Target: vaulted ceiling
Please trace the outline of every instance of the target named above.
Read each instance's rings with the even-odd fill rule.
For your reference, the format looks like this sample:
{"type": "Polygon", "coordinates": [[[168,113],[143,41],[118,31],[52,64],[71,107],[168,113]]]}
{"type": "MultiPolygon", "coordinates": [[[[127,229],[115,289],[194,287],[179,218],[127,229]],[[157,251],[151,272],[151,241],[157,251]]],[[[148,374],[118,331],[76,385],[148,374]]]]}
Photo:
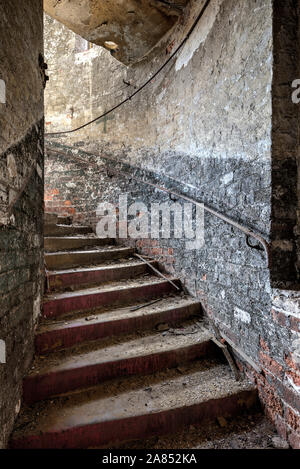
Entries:
{"type": "Polygon", "coordinates": [[[93,43],[110,49],[116,58],[127,65],[134,63],[146,55],[173,26],[178,20],[189,0],[44,0],[44,8],[47,14],[66,25],[71,30],[93,43]]]}

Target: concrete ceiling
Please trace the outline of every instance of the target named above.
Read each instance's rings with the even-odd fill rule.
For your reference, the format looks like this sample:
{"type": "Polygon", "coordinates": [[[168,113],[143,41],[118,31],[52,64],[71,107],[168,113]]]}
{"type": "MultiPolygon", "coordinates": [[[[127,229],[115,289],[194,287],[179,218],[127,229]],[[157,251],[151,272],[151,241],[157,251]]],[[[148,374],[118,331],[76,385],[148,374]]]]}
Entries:
{"type": "Polygon", "coordinates": [[[167,32],[175,24],[189,0],[44,0],[44,8],[47,14],[66,25],[70,29],[92,43],[111,49],[115,58],[127,65],[136,62],[147,54],[167,32]]]}

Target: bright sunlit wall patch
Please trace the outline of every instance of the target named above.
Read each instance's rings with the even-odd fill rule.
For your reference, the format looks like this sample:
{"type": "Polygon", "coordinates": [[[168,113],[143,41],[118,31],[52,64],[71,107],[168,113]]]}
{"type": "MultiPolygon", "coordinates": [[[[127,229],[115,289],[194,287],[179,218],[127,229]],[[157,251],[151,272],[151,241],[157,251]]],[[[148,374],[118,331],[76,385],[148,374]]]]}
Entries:
{"type": "Polygon", "coordinates": [[[0,79],[0,104],[6,104],[6,84],[4,80],[0,79]]]}

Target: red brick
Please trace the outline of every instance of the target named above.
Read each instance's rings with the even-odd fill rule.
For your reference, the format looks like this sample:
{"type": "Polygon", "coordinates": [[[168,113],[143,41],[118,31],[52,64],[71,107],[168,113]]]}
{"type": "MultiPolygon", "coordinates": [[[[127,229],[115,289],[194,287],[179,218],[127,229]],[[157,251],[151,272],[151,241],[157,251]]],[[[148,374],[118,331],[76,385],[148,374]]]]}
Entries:
{"type": "Polygon", "coordinates": [[[170,54],[172,50],[173,49],[175,44],[175,40],[174,40],[170,43],[169,43],[166,49],[166,54],[170,54]]]}
{"type": "Polygon", "coordinates": [[[276,311],[277,310],[272,310],[272,315],[274,322],[275,322],[281,326],[284,327],[289,327],[289,319],[284,313],[276,311]]]}
{"type": "Polygon", "coordinates": [[[267,343],[261,338],[260,339],[260,344],[263,350],[267,351],[268,353],[269,351],[269,347],[267,343]]]}
{"type": "Polygon", "coordinates": [[[277,362],[264,352],[260,351],[259,355],[260,357],[260,361],[264,369],[265,367],[275,375],[281,378],[283,374],[283,367],[277,362]]]}
{"type": "Polygon", "coordinates": [[[275,390],[270,387],[265,380],[264,385],[258,384],[258,388],[259,396],[265,408],[266,413],[270,417],[273,422],[275,422],[278,415],[283,417],[283,405],[281,399],[276,395],[275,390]]]}
{"type": "Polygon", "coordinates": [[[154,256],[158,255],[161,255],[163,251],[161,248],[153,248],[152,247],[151,252],[154,256]]]}
{"type": "Polygon", "coordinates": [[[300,449],[300,433],[292,432],[291,433],[289,436],[289,442],[292,448],[295,449],[300,449]]]}
{"type": "Polygon", "coordinates": [[[289,388],[281,383],[278,383],[278,388],[280,388],[280,391],[282,395],[283,400],[287,403],[292,407],[296,409],[300,409],[300,395],[290,388],[289,388]]]}
{"type": "Polygon", "coordinates": [[[300,433],[300,416],[293,410],[289,407],[287,407],[286,410],[285,415],[286,413],[286,419],[289,426],[295,431],[299,433],[300,433]]]}
{"type": "Polygon", "coordinates": [[[150,243],[151,246],[154,247],[159,245],[158,240],[151,240],[150,243]]]}

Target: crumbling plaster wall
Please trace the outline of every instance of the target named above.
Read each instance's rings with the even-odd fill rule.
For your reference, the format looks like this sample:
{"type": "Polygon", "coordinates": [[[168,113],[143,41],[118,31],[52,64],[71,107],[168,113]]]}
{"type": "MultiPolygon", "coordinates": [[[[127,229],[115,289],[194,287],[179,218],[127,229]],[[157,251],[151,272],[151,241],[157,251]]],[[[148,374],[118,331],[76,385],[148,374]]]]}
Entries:
{"type": "Polygon", "coordinates": [[[174,25],[188,0],[173,0],[173,2],[165,2],[158,0],[107,0],[103,1],[85,0],[59,0],[44,0],[45,11],[54,18],[64,24],[73,31],[90,41],[98,45],[105,46],[106,41],[114,43],[114,54],[118,59],[127,64],[134,63],[144,57],[174,25]]]}
{"type": "MultiPolygon", "coordinates": [[[[103,103],[114,98],[117,90],[121,91],[128,88],[121,80],[126,77],[126,67],[112,57],[109,52],[102,48],[95,46],[88,49],[79,51],[76,47],[76,40],[78,36],[57,21],[44,14],[45,42],[45,53],[50,81],[45,91],[45,118],[46,132],[56,131],[62,128],[68,130],[79,126],[105,110],[103,103]]],[[[99,129],[99,123],[96,128],[99,129]]]]}
{"type": "MultiPolygon", "coordinates": [[[[287,9],[275,15],[272,0],[212,0],[193,35],[179,54],[145,90],[112,114],[107,122],[96,123],[82,131],[62,137],[51,137],[53,145],[65,152],[68,146],[76,147],[76,154],[88,160],[101,161],[97,154],[122,161],[119,168],[198,199],[275,242],[272,253],[282,255],[280,244],[292,246],[284,255],[294,254],[286,263],[284,272],[295,281],[294,256],[295,199],[289,195],[295,190],[287,185],[294,164],[286,165],[282,180],[275,180],[272,156],[274,137],[274,109],[277,91],[282,89],[280,68],[273,75],[274,52],[274,31],[282,32],[280,25],[284,14],[294,16],[290,30],[290,37],[296,34],[295,0],[286,1],[287,9]],[[276,222],[271,202],[280,194],[280,183],[287,192],[285,202],[293,200],[292,216],[283,222],[289,227],[289,235],[271,231],[276,222]],[[94,157],[81,151],[85,149],[93,153],[94,157]]],[[[263,404],[282,435],[295,447],[299,446],[299,362],[297,341],[299,337],[299,299],[296,292],[272,289],[265,254],[246,246],[244,234],[206,213],[205,218],[205,246],[198,251],[186,252],[184,243],[177,240],[138,240],[135,244],[140,251],[159,260],[167,270],[179,276],[191,293],[200,298],[207,313],[219,327],[221,331],[240,352],[241,364],[246,357],[254,366],[246,366],[247,372],[257,384],[263,404]]],[[[104,170],[99,172],[68,159],[69,174],[64,171],[65,157],[53,155],[49,157],[51,171],[47,175],[48,207],[69,213],[64,207],[65,202],[76,217],[82,221],[95,223],[95,210],[99,202],[107,199],[117,204],[119,193],[129,191],[130,197],[147,203],[169,199],[156,191],[119,177],[108,178],[104,170]]],[[[192,2],[172,34],[144,61],[131,68],[120,67],[114,76],[115,82],[106,81],[108,70],[95,60],[90,70],[90,93],[86,105],[90,110],[90,120],[120,101],[148,79],[159,67],[185,36],[204,2],[192,2]],[[110,94],[105,95],[99,77],[110,87],[110,94]],[[124,75],[127,86],[122,90],[124,75]]],[[[281,98],[290,100],[288,83],[294,79],[295,71],[291,66],[285,76],[284,92],[281,98]]],[[[290,138],[282,125],[281,149],[290,138]]],[[[77,120],[77,125],[85,123],[86,116],[77,120]]],[[[50,123],[46,130],[58,130],[50,123]]],[[[277,123],[284,123],[284,112],[277,123]]],[[[290,44],[282,49],[289,54],[290,44]]],[[[295,122],[292,114],[289,125],[295,122]]],[[[275,10],[280,3],[274,2],[275,10]]],[[[101,167],[113,165],[108,162],[101,167]]],[[[277,156],[281,148],[277,145],[277,156]]]]}
{"type": "Polygon", "coordinates": [[[33,355],[34,330],[37,323],[42,299],[43,279],[43,137],[44,130],[43,113],[43,76],[39,64],[39,55],[43,53],[43,0],[30,0],[23,2],[16,0],[5,1],[1,0],[0,5],[1,16],[0,29],[1,54],[0,65],[0,80],[5,88],[0,105],[0,222],[0,340],[5,342],[6,350],[6,363],[0,363],[0,448],[5,447],[15,419],[20,409],[22,393],[22,380],[30,365],[33,355]],[[9,204],[14,200],[24,184],[24,191],[9,214],[9,204]]]}

